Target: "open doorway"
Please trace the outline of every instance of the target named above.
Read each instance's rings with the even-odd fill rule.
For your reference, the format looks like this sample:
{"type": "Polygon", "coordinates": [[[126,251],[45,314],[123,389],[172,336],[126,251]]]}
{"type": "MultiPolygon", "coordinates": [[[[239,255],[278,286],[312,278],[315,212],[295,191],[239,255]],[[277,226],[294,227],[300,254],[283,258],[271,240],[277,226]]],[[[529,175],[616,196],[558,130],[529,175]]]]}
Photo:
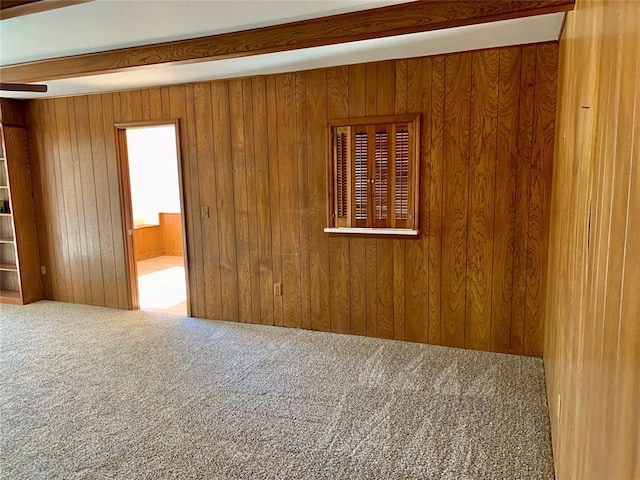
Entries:
{"type": "Polygon", "coordinates": [[[127,265],[131,308],[185,315],[189,315],[183,211],[183,202],[177,122],[172,123],[134,124],[117,125],[121,172],[121,186],[126,245],[127,265]]]}

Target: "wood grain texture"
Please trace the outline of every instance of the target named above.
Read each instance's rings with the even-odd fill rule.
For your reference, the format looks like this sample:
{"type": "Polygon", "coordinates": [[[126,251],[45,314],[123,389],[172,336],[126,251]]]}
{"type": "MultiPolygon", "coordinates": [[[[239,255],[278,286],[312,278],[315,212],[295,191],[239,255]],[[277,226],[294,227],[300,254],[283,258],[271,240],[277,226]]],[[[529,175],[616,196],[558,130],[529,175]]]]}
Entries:
{"type": "Polygon", "coordinates": [[[469,195],[467,253],[467,298],[465,344],[477,350],[489,350],[491,346],[492,306],[491,300],[493,273],[493,257],[495,220],[495,185],[497,154],[497,135],[498,93],[500,62],[500,51],[494,50],[473,53],[472,68],[470,137],[469,195]]]}
{"type": "MultiPolygon", "coordinates": [[[[117,290],[118,308],[128,308],[126,293],[126,276],[125,263],[120,261],[125,255],[121,226],[122,222],[122,209],[120,201],[118,175],[118,166],[116,148],[116,138],[113,126],[115,122],[114,112],[116,108],[115,97],[109,93],[100,96],[102,101],[103,133],[105,144],[107,170],[108,198],[100,197],[100,201],[109,204],[111,215],[111,234],[113,245],[113,258],[103,256],[103,266],[106,270],[115,269],[116,287],[111,289],[117,290]]],[[[103,232],[103,236],[107,236],[108,232],[103,232]]]]}
{"type": "MultiPolygon", "coordinates": [[[[393,333],[393,338],[399,340],[406,340],[406,334],[406,253],[407,243],[401,240],[393,239],[393,257],[394,263],[393,270],[394,274],[393,285],[394,312],[393,333]]],[[[394,114],[404,114],[408,113],[408,60],[399,60],[395,62],[395,85],[394,114]]],[[[393,211],[395,199],[392,198],[391,211],[393,211]]],[[[395,189],[395,179],[392,174],[392,183],[395,189]]]]}
{"type": "Polygon", "coordinates": [[[273,325],[273,271],[271,234],[272,230],[271,213],[270,209],[269,158],[267,133],[268,131],[266,111],[266,83],[264,77],[257,77],[252,79],[252,111],[255,150],[254,148],[256,179],[255,193],[256,197],[257,237],[258,247],[257,245],[259,277],[260,307],[260,320],[262,324],[273,325]]]}
{"type": "Polygon", "coordinates": [[[178,159],[181,165],[178,171],[184,194],[182,198],[182,210],[185,216],[185,223],[191,225],[186,230],[186,240],[185,265],[188,271],[187,278],[188,299],[187,306],[191,314],[195,311],[202,311],[206,305],[206,299],[204,289],[202,258],[197,255],[199,246],[195,232],[199,231],[201,226],[199,222],[199,176],[197,168],[197,157],[198,151],[196,118],[194,102],[194,85],[174,86],[168,89],[169,99],[166,109],[171,119],[178,119],[176,130],[179,136],[178,148],[178,159]]]}
{"type": "MultiPolygon", "coordinates": [[[[159,225],[152,225],[136,228],[134,230],[135,257],[137,261],[164,255],[171,256],[183,256],[182,221],[180,213],[159,213],[159,225]]],[[[99,231],[108,231],[107,227],[99,231]]],[[[215,279],[211,277],[210,281],[215,279]]]]}
{"type": "MultiPolygon", "coordinates": [[[[34,184],[39,221],[45,222],[39,238],[44,261],[52,273],[44,278],[47,298],[127,306],[123,289],[124,262],[113,122],[179,119],[190,279],[196,299],[191,307],[193,316],[262,323],[515,353],[542,353],[540,296],[529,294],[527,267],[516,256],[529,250],[530,219],[536,219],[537,244],[544,243],[544,216],[531,213],[548,211],[549,193],[530,198],[530,164],[547,165],[553,85],[553,46],[536,45],[487,51],[347,66],[301,72],[84,97],[59,100],[40,100],[28,102],[32,156],[38,166],[34,184]],[[326,234],[326,187],[327,123],[329,119],[421,112],[420,199],[419,237],[414,239],[364,238],[326,234]],[[83,251],[87,254],[89,284],[94,262],[101,261],[105,291],[102,298],[85,289],[83,251]],[[99,256],[85,230],[92,225],[99,231],[100,245],[106,247],[99,256]],[[76,194],[96,196],[85,215],[76,194]],[[93,158],[93,170],[73,164],[88,155],[93,158]],[[78,128],[89,105],[88,128],[78,128]],[[274,295],[274,283],[282,284],[282,295],[274,295]],[[526,318],[529,305],[537,319],[526,318]],[[97,208],[97,220],[85,217],[97,208]],[[202,216],[202,207],[209,207],[209,217],[202,216]]],[[[544,249],[536,252],[537,275],[545,276],[544,249]]],[[[535,171],[543,186],[551,173],[547,167],[535,171]]]]}
{"type": "MultiPolygon", "coordinates": [[[[640,206],[640,95],[637,84],[640,73],[640,30],[637,23],[640,7],[637,2],[598,2],[578,1],[575,13],[569,15],[560,47],[560,68],[557,124],[560,132],[555,148],[551,213],[544,355],[556,475],[558,479],[581,478],[640,479],[640,332],[639,328],[640,304],[637,292],[640,285],[640,266],[637,255],[640,244],[639,210],[640,206]]],[[[535,184],[538,167],[535,163],[533,159],[531,172],[532,200],[542,188],[535,184]]],[[[529,240],[535,243],[538,237],[535,226],[529,240]]],[[[528,296],[537,290],[534,283],[528,286],[528,296]]],[[[530,330],[525,328],[525,349],[530,330]]]]}
{"type": "Polygon", "coordinates": [[[429,271],[430,223],[431,219],[430,210],[430,202],[432,167],[432,158],[430,149],[431,141],[432,109],[432,58],[422,58],[409,60],[407,66],[408,83],[407,88],[407,112],[425,112],[422,120],[426,126],[421,129],[420,177],[419,208],[420,213],[418,228],[420,234],[419,238],[411,242],[406,242],[405,272],[406,280],[406,340],[418,342],[429,342],[429,326],[432,320],[429,309],[429,271]]]}
{"type": "Polygon", "coordinates": [[[237,260],[235,226],[235,209],[233,199],[233,164],[231,160],[231,141],[229,127],[229,103],[228,84],[220,82],[214,82],[211,86],[212,104],[214,157],[217,163],[214,178],[203,179],[203,183],[215,183],[216,193],[216,204],[218,223],[217,227],[220,259],[219,271],[221,278],[221,318],[238,321],[239,297],[237,271],[237,260]]]}
{"type": "Polygon", "coordinates": [[[164,250],[162,228],[158,225],[135,228],[134,231],[134,239],[135,257],[136,261],[143,260],[160,256],[164,254],[164,250]]]}
{"type": "Polygon", "coordinates": [[[445,99],[443,180],[443,215],[445,219],[442,234],[442,308],[441,312],[443,324],[442,333],[443,344],[460,347],[465,345],[465,325],[467,302],[467,245],[468,239],[470,124],[471,102],[471,80],[472,54],[468,53],[454,56],[447,56],[445,63],[445,76],[446,82],[445,99]]]}
{"type": "MultiPolygon", "coordinates": [[[[282,265],[281,232],[280,196],[279,185],[280,181],[279,176],[280,170],[278,162],[278,138],[277,133],[278,101],[276,80],[276,76],[270,76],[266,78],[267,92],[267,120],[269,167],[270,204],[272,223],[272,249],[273,277],[274,285],[277,283],[282,284],[282,265]]],[[[274,297],[274,325],[283,326],[283,299],[281,294],[274,297]]]]}
{"type": "MultiPolygon", "coordinates": [[[[366,286],[366,248],[367,240],[362,238],[350,238],[350,286],[351,334],[366,335],[367,331],[367,309],[366,286]]],[[[364,64],[349,66],[349,117],[366,117],[366,68],[364,64]]]]}
{"type": "Polygon", "coordinates": [[[278,118],[277,122],[278,140],[279,192],[281,223],[280,227],[281,235],[281,254],[283,295],[283,325],[290,327],[301,327],[301,294],[299,226],[297,221],[298,203],[298,182],[296,150],[296,137],[290,133],[295,131],[296,121],[295,96],[295,74],[285,74],[278,77],[276,81],[278,108],[278,118]]]}
{"type": "MultiPolygon", "coordinates": [[[[394,338],[395,291],[394,278],[394,247],[393,240],[387,239],[378,239],[376,249],[377,257],[376,261],[377,267],[376,277],[377,301],[377,336],[384,338],[394,338]]],[[[395,113],[395,62],[387,61],[378,63],[377,96],[377,115],[389,115],[395,113]]]]}
{"type": "Polygon", "coordinates": [[[572,10],[574,0],[434,0],[427,2],[414,2],[260,28],[191,39],[43,60],[1,67],[0,72],[4,82],[16,82],[29,83],[38,81],[82,76],[133,69],[156,64],[183,63],[233,58],[350,42],[394,35],[406,34],[564,11],[572,10]]]}
{"type": "Polygon", "coordinates": [[[536,70],[536,102],[534,112],[534,139],[530,179],[530,194],[529,231],[527,261],[527,315],[525,319],[525,331],[524,354],[532,356],[542,356],[542,348],[544,336],[544,310],[547,274],[545,274],[548,256],[551,184],[552,177],[557,83],[558,55],[557,44],[547,44],[537,49],[536,70]]]}
{"type": "MultiPolygon", "coordinates": [[[[378,328],[377,281],[377,273],[378,269],[377,260],[377,240],[373,239],[367,239],[365,245],[365,284],[367,311],[367,336],[377,336],[378,328]]],[[[378,64],[365,64],[365,115],[372,116],[378,115],[378,64]]]]}
{"type": "Polygon", "coordinates": [[[229,98],[229,114],[231,141],[231,162],[233,166],[233,196],[235,216],[235,242],[237,271],[239,310],[239,322],[250,323],[252,316],[251,261],[250,257],[249,234],[249,213],[247,179],[246,156],[247,146],[243,118],[244,112],[242,82],[239,78],[228,82],[229,98]]]}
{"type": "Polygon", "coordinates": [[[431,129],[430,158],[430,188],[428,217],[429,215],[429,261],[428,284],[429,327],[428,342],[437,345],[441,344],[442,336],[442,276],[443,208],[443,186],[444,148],[445,76],[445,56],[433,57],[431,82],[432,88],[431,129]]]}
{"type": "Polygon", "coordinates": [[[521,48],[508,48],[500,51],[500,63],[498,101],[497,111],[498,119],[496,152],[497,158],[495,169],[495,199],[493,235],[493,269],[491,293],[492,312],[491,319],[491,350],[506,353],[510,352],[513,286],[514,242],[517,168],[518,164],[518,126],[519,112],[520,70],[515,66],[521,64],[521,48]]]}
{"type": "MultiPolygon", "coordinates": [[[[34,205],[32,172],[29,154],[27,132],[25,126],[9,126],[1,124],[4,160],[0,162],[0,166],[4,171],[3,176],[9,189],[3,197],[9,200],[11,216],[3,217],[3,225],[11,226],[13,242],[1,244],[0,252],[3,257],[0,262],[15,264],[16,272],[3,272],[0,289],[15,291],[12,295],[1,294],[0,302],[27,304],[42,299],[43,291],[40,270],[39,240],[36,225],[36,214],[34,205]]],[[[17,102],[2,99],[0,106],[3,119],[20,119],[24,118],[22,105],[17,102]]]]}
{"type": "Polygon", "coordinates": [[[516,181],[516,204],[514,234],[512,313],[510,348],[511,353],[523,354],[524,350],[524,324],[526,316],[527,262],[530,199],[530,177],[533,136],[533,127],[535,91],[536,47],[527,46],[521,49],[521,68],[518,143],[518,159],[516,181]]]}
{"type": "Polygon", "coordinates": [[[99,237],[102,274],[104,281],[103,287],[105,298],[105,305],[114,308],[118,308],[118,298],[117,291],[106,286],[116,284],[116,273],[113,263],[108,261],[114,254],[113,238],[110,231],[112,223],[110,202],[97,202],[97,198],[108,198],[110,194],[109,189],[107,156],[103,128],[102,96],[96,95],[88,97],[89,126],[91,134],[91,154],[87,159],[93,163],[93,170],[95,181],[95,192],[97,216],[97,229],[100,233],[99,237]]]}
{"type": "MultiPolygon", "coordinates": [[[[200,188],[200,174],[206,175],[210,179],[213,166],[212,106],[210,84],[196,84],[186,92],[189,103],[193,104],[193,112],[189,111],[192,121],[185,125],[191,135],[195,134],[196,154],[187,156],[188,163],[183,162],[182,169],[188,173],[181,178],[189,177],[185,183],[190,183],[190,195],[185,196],[184,200],[187,223],[191,225],[192,235],[187,236],[187,247],[193,254],[188,257],[190,277],[195,279],[195,293],[201,296],[201,307],[211,319],[221,315],[220,282],[219,269],[213,266],[219,262],[219,248],[216,228],[217,222],[217,211],[209,206],[215,203],[216,193],[215,183],[200,188]],[[203,208],[209,208],[209,216],[201,214],[203,208]]],[[[164,245],[166,236],[166,227],[162,222],[166,219],[160,218],[163,234],[163,250],[169,250],[168,245],[164,245]]],[[[182,241],[180,228],[178,239],[182,241]]]]}
{"type": "MultiPolygon", "coordinates": [[[[329,237],[329,253],[330,257],[329,266],[331,309],[331,331],[338,333],[349,333],[351,329],[350,323],[351,319],[350,302],[351,293],[349,272],[350,268],[350,246],[348,238],[340,237],[329,237]]],[[[349,78],[348,67],[334,67],[327,70],[327,114],[329,119],[348,118],[349,78]]]]}

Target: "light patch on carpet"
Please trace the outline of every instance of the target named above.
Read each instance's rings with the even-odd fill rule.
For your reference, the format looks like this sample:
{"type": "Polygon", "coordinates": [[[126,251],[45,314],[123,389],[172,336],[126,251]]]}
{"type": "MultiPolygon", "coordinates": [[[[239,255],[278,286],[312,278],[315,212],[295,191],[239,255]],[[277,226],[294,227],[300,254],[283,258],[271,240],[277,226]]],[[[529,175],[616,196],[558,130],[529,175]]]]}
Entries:
{"type": "Polygon", "coordinates": [[[42,301],[25,307],[1,306],[0,319],[0,477],[9,479],[178,478],[225,479],[372,479],[393,478],[482,479],[553,479],[553,469],[543,367],[540,359],[276,327],[212,321],[140,311],[126,311],[42,301]]]}

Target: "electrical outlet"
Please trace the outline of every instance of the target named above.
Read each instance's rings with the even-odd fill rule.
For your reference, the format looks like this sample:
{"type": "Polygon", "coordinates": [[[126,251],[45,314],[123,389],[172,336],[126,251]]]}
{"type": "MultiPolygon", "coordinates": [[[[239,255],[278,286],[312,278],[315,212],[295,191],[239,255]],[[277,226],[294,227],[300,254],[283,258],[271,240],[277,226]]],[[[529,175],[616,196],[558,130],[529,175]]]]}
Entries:
{"type": "Polygon", "coordinates": [[[278,296],[282,295],[282,284],[280,283],[274,283],[274,295],[278,296]]]}
{"type": "Polygon", "coordinates": [[[41,268],[41,275],[44,276],[46,275],[46,266],[42,265],[41,268]]]}

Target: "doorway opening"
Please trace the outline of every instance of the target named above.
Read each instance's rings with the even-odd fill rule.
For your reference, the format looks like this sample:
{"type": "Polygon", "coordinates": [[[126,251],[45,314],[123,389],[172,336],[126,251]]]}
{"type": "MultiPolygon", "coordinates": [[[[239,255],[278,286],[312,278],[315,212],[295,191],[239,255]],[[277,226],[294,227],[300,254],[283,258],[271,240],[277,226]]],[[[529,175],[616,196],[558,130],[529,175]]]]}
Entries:
{"type": "Polygon", "coordinates": [[[181,164],[179,152],[179,135],[177,121],[151,124],[116,124],[119,144],[121,191],[128,277],[131,308],[184,315],[189,315],[185,230],[181,173],[181,164]]]}

